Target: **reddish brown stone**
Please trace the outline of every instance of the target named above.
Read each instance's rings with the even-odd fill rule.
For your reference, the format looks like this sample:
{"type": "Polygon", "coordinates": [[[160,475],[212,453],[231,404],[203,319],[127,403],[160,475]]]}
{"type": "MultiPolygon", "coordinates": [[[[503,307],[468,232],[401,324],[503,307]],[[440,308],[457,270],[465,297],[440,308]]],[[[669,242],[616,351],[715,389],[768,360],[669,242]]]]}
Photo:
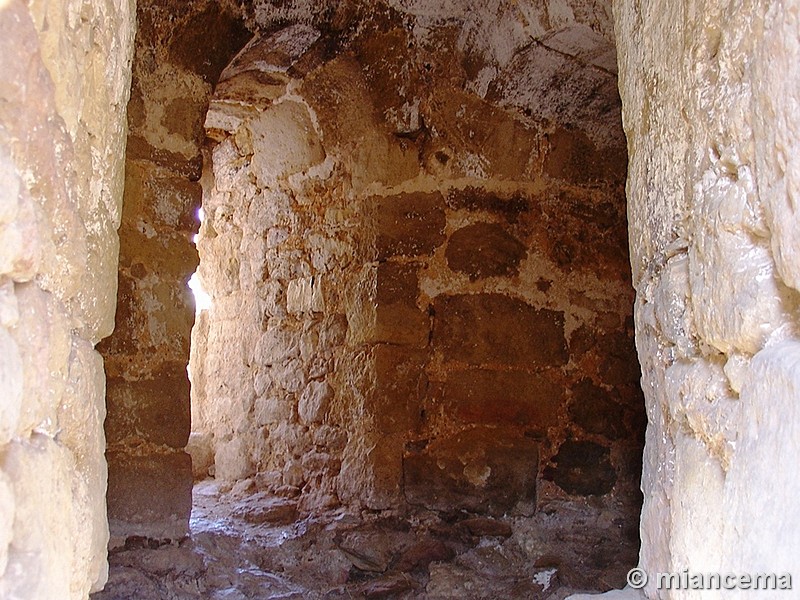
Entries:
{"type": "Polygon", "coordinates": [[[186,178],[191,181],[198,181],[202,175],[203,159],[199,146],[196,153],[189,156],[152,146],[143,136],[137,134],[132,130],[127,140],[126,153],[127,164],[136,159],[151,161],[156,166],[169,169],[173,175],[186,178]]]}
{"type": "Polygon", "coordinates": [[[510,224],[516,223],[521,215],[530,211],[530,205],[528,200],[520,195],[514,195],[508,198],[503,198],[480,188],[469,187],[462,189],[452,189],[447,198],[447,205],[454,210],[465,209],[472,211],[485,211],[502,216],[510,224]]]}
{"type": "Polygon", "coordinates": [[[604,495],[612,490],[617,478],[616,473],[610,461],[610,453],[609,449],[593,442],[568,440],[561,445],[557,454],[553,459],[555,466],[545,469],[544,474],[545,478],[552,480],[567,493],[578,495],[604,495]]]}
{"type": "Polygon", "coordinates": [[[377,306],[376,341],[411,345],[419,347],[427,345],[430,335],[430,317],[418,308],[416,302],[418,291],[418,263],[406,264],[386,262],[379,265],[377,272],[377,306]]]}
{"type": "Polygon", "coordinates": [[[144,221],[158,229],[168,228],[172,231],[195,232],[200,226],[195,212],[202,202],[202,188],[200,184],[189,180],[188,178],[168,175],[149,161],[131,161],[126,166],[124,219],[132,225],[139,221],[144,221]]]}
{"type": "Polygon", "coordinates": [[[269,523],[275,525],[284,525],[294,523],[298,518],[298,509],[296,500],[270,497],[267,493],[263,492],[250,496],[233,511],[233,515],[250,523],[257,524],[269,523]]]}
{"type": "Polygon", "coordinates": [[[360,590],[360,595],[369,600],[383,598],[397,598],[401,594],[417,587],[416,581],[400,574],[396,575],[389,575],[368,581],[361,585],[360,590]]]}
{"type": "Polygon", "coordinates": [[[206,113],[208,109],[208,99],[195,100],[183,97],[174,99],[164,107],[164,114],[162,118],[162,123],[169,132],[186,140],[192,140],[202,142],[205,136],[205,130],[204,125],[206,113]]]}
{"type": "Polygon", "coordinates": [[[279,97],[284,93],[288,79],[280,73],[266,73],[255,70],[249,70],[237,74],[220,82],[215,89],[214,96],[215,100],[230,100],[242,102],[263,109],[267,108],[271,103],[272,99],[279,97]]]}
{"type": "MultiPolygon", "coordinates": [[[[170,58],[180,65],[202,76],[207,82],[214,84],[224,68],[252,36],[243,19],[218,3],[209,3],[200,11],[181,20],[175,19],[174,23],[181,26],[175,31],[170,31],[169,44],[170,58]],[[203,52],[198,52],[198,48],[202,48],[203,52]]],[[[146,8],[139,8],[140,31],[136,34],[141,36],[141,23],[150,21],[140,17],[146,8]]],[[[188,12],[184,6],[182,10],[175,8],[176,14],[188,12]]]]}
{"type": "Polygon", "coordinates": [[[516,275],[521,261],[526,255],[525,246],[502,227],[491,223],[476,223],[460,229],[451,235],[446,252],[447,263],[451,269],[467,274],[471,281],[487,277],[516,275]]]}
{"type": "Polygon", "coordinates": [[[603,382],[616,386],[625,384],[638,383],[641,377],[641,371],[633,337],[623,331],[601,336],[601,346],[604,350],[600,371],[603,382]]]}
{"type": "Polygon", "coordinates": [[[444,198],[438,193],[429,194],[415,193],[382,198],[377,203],[377,243],[378,259],[383,260],[395,255],[418,256],[432,254],[435,249],[444,242],[445,215],[444,210],[444,198]]]}
{"type": "Polygon", "coordinates": [[[107,441],[109,445],[119,444],[132,439],[145,440],[154,444],[180,448],[185,447],[190,433],[190,386],[185,365],[177,362],[166,362],[156,371],[152,379],[134,380],[127,380],[121,377],[109,378],[107,382],[107,416],[105,424],[107,441]]]}
{"type": "Polygon", "coordinates": [[[427,385],[427,377],[424,370],[428,357],[426,352],[405,349],[397,346],[380,344],[375,348],[375,357],[376,379],[372,406],[376,426],[379,432],[387,434],[411,431],[418,427],[420,419],[420,412],[427,385]]]}
{"type": "Polygon", "coordinates": [[[394,568],[403,572],[408,572],[420,569],[426,569],[431,562],[446,561],[454,557],[454,551],[443,542],[443,541],[431,538],[425,538],[415,543],[403,553],[394,568]]]}
{"type": "Polygon", "coordinates": [[[426,121],[441,139],[447,140],[448,148],[458,156],[477,152],[481,156],[483,167],[489,177],[516,181],[538,175],[539,165],[538,155],[541,147],[541,132],[533,125],[516,119],[508,112],[468,92],[458,89],[446,89],[433,87],[428,91],[426,121]]]}
{"type": "Polygon", "coordinates": [[[557,423],[559,410],[564,402],[564,385],[555,384],[545,376],[521,371],[498,371],[482,369],[451,372],[445,385],[444,398],[446,409],[459,419],[467,423],[484,424],[515,424],[543,432],[549,427],[557,423]]]}
{"type": "Polygon", "coordinates": [[[564,333],[564,318],[563,313],[546,309],[537,309],[520,300],[498,294],[475,294],[469,295],[438,296],[434,302],[435,315],[433,335],[434,346],[443,352],[446,359],[477,365],[488,364],[500,364],[531,367],[566,364],[568,358],[564,333]]]}
{"type": "Polygon", "coordinates": [[[529,501],[535,498],[538,463],[538,446],[534,441],[509,429],[485,427],[475,427],[432,442],[421,450],[408,452],[404,459],[404,476],[405,496],[409,503],[422,505],[429,509],[446,511],[462,509],[475,512],[501,515],[514,507],[518,501],[529,501]]]}
{"type": "Polygon", "coordinates": [[[120,269],[118,275],[117,304],[115,318],[115,327],[114,334],[98,343],[97,350],[104,356],[107,379],[117,375],[113,362],[108,358],[115,355],[127,355],[136,354],[139,348],[135,334],[145,329],[146,314],[139,309],[135,301],[137,296],[136,283],[145,273],[144,268],[141,262],[134,263],[137,274],[133,278],[120,269]]]}
{"type": "Polygon", "coordinates": [[[340,55],[316,69],[303,80],[300,92],[317,114],[320,122],[326,123],[326,151],[329,135],[333,144],[340,144],[352,140],[354,136],[365,134],[371,123],[375,122],[375,110],[371,105],[362,68],[354,57],[340,55]]]}
{"type": "MultiPolygon", "coordinates": [[[[411,45],[408,40],[408,33],[399,22],[399,26],[385,33],[377,33],[360,40],[360,44],[356,51],[358,60],[364,68],[364,74],[375,107],[383,116],[388,113],[401,114],[403,105],[413,101],[413,95],[420,84],[419,80],[420,76],[418,70],[405,68],[415,60],[410,54],[411,45]]],[[[401,127],[398,131],[407,131],[410,129],[401,127]]]]}
{"type": "Polygon", "coordinates": [[[378,573],[385,572],[389,565],[396,540],[389,532],[377,528],[371,531],[365,529],[348,532],[337,540],[337,545],[357,570],[378,573]]]}
{"type": "Polygon", "coordinates": [[[610,439],[617,439],[625,435],[625,411],[623,407],[612,399],[606,391],[593,384],[591,380],[583,379],[573,387],[573,401],[569,409],[571,420],[588,433],[603,435],[610,439]]]}
{"type": "Polygon", "coordinates": [[[109,522],[112,537],[124,539],[131,536],[139,536],[154,539],[179,539],[188,534],[188,524],[192,503],[192,469],[190,456],[182,452],[134,456],[110,451],[107,456],[109,466],[108,489],[107,495],[109,522]]]}
{"type": "Polygon", "coordinates": [[[568,130],[559,128],[549,136],[551,147],[544,164],[545,173],[551,176],[572,183],[587,183],[592,181],[603,180],[618,182],[624,181],[627,169],[627,154],[624,150],[610,151],[606,148],[598,150],[584,132],[577,130],[568,130]]]}
{"type": "Polygon", "coordinates": [[[467,530],[471,535],[481,537],[510,537],[512,534],[512,528],[508,523],[495,519],[483,517],[474,517],[459,522],[459,527],[467,530]]]}
{"type": "Polygon", "coordinates": [[[592,349],[598,347],[597,335],[593,329],[585,325],[582,325],[572,332],[569,342],[569,348],[574,360],[578,359],[592,349]]]}

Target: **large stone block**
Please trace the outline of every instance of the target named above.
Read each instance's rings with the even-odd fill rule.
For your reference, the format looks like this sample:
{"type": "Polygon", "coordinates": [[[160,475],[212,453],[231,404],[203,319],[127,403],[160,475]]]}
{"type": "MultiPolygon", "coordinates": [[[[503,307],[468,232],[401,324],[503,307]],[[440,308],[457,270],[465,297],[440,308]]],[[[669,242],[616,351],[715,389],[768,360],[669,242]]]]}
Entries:
{"type": "Polygon", "coordinates": [[[375,425],[378,431],[383,434],[408,432],[415,429],[419,424],[421,406],[427,386],[427,377],[424,369],[428,356],[427,352],[407,349],[393,345],[381,344],[376,347],[374,352],[375,368],[375,382],[370,399],[369,409],[373,416],[375,425]]]}
{"type": "Polygon", "coordinates": [[[130,536],[141,536],[153,539],[180,539],[188,534],[188,523],[192,502],[192,468],[191,457],[183,452],[134,456],[122,453],[108,452],[107,457],[109,467],[108,496],[107,494],[111,547],[118,545],[130,536]]]}
{"type": "Polygon", "coordinates": [[[434,348],[443,352],[445,359],[477,365],[488,364],[501,364],[530,367],[566,364],[568,358],[564,330],[564,318],[563,313],[546,309],[538,309],[518,299],[498,294],[437,296],[434,305],[435,314],[433,336],[434,348]]]}
{"type": "Polygon", "coordinates": [[[476,223],[462,228],[452,234],[448,242],[446,256],[449,268],[467,274],[471,281],[492,276],[509,276],[517,274],[520,263],[527,253],[523,244],[499,225],[491,223],[476,223]]]}
{"type": "Polygon", "coordinates": [[[624,181],[627,163],[627,155],[620,145],[620,150],[609,150],[609,148],[597,148],[583,131],[577,130],[558,129],[549,136],[550,144],[550,150],[544,163],[544,170],[547,175],[573,183],[579,183],[583,184],[603,180],[613,182],[619,182],[624,181]]]}
{"type": "MultiPolygon", "coordinates": [[[[22,400],[16,426],[18,432],[28,432],[36,428],[44,428],[54,433],[58,421],[57,409],[65,389],[66,380],[64,376],[72,347],[72,338],[68,312],[55,295],[44,291],[34,282],[14,285],[19,308],[19,319],[10,332],[19,352],[17,360],[21,359],[22,373],[22,400]]],[[[13,408],[14,388],[8,387],[9,403],[13,408]]],[[[15,358],[11,352],[8,356],[9,367],[15,366],[15,358]]]]}
{"type": "Polygon", "coordinates": [[[382,260],[395,255],[419,256],[432,254],[435,249],[444,242],[445,215],[444,210],[444,200],[440,193],[427,194],[413,193],[378,199],[376,208],[377,244],[378,259],[382,260]]]}
{"type": "Polygon", "coordinates": [[[555,466],[546,468],[543,476],[552,480],[565,491],[571,494],[584,495],[600,495],[608,493],[613,487],[616,482],[616,473],[611,465],[609,449],[589,441],[578,441],[568,440],[560,446],[559,451],[553,459],[555,466]]]}
{"type": "Polygon", "coordinates": [[[626,431],[624,418],[625,414],[624,408],[612,398],[610,393],[594,384],[591,380],[583,379],[573,387],[573,401],[569,409],[570,419],[588,433],[602,435],[610,439],[618,439],[624,435],[626,431]]]}
{"type": "Polygon", "coordinates": [[[193,232],[198,225],[195,212],[201,203],[202,190],[200,184],[160,168],[150,161],[131,161],[126,164],[125,175],[125,202],[123,213],[129,221],[137,220],[142,228],[145,223],[156,228],[166,227],[172,231],[193,232]]]}
{"type": "Polygon", "coordinates": [[[564,402],[564,384],[558,385],[545,376],[521,371],[499,371],[484,369],[450,372],[444,387],[444,400],[445,410],[456,418],[466,423],[497,425],[517,425],[544,434],[549,427],[557,424],[559,411],[564,402]]]}
{"type": "Polygon", "coordinates": [[[482,188],[472,187],[467,187],[462,189],[452,189],[447,195],[447,206],[455,210],[465,209],[471,211],[480,211],[487,212],[502,218],[511,225],[518,222],[520,217],[531,211],[530,201],[519,193],[507,197],[489,192],[482,188]]]}
{"type": "Polygon", "coordinates": [[[419,130],[419,109],[409,108],[415,101],[414,93],[420,84],[421,74],[418,69],[408,69],[407,65],[415,60],[412,53],[413,43],[410,38],[410,31],[398,27],[385,32],[376,31],[358,44],[357,51],[357,59],[362,66],[369,93],[376,110],[386,118],[387,123],[396,132],[409,133],[419,130]]]}
{"type": "Polygon", "coordinates": [[[540,132],[495,105],[465,91],[450,89],[446,90],[434,88],[429,101],[433,108],[424,116],[440,136],[448,142],[448,150],[454,154],[452,160],[445,161],[449,170],[456,176],[517,181],[536,175],[539,168],[540,132]]]}
{"type": "Polygon", "coordinates": [[[519,502],[529,502],[535,500],[538,465],[538,446],[533,440],[508,429],[485,427],[475,427],[433,441],[420,450],[409,450],[404,457],[404,482],[405,496],[409,503],[422,505],[433,510],[464,510],[501,515],[511,510],[519,502]]]}
{"type": "Polygon", "coordinates": [[[318,423],[322,422],[327,412],[334,395],[334,389],[325,381],[313,381],[308,383],[299,400],[298,405],[298,415],[301,421],[306,424],[318,423]]]}
{"type": "Polygon", "coordinates": [[[369,440],[370,446],[366,453],[365,460],[366,477],[360,484],[359,494],[366,506],[374,510],[387,509],[398,505],[402,497],[403,463],[403,452],[402,452],[404,433],[396,433],[377,437],[369,440]]]}
{"type": "Polygon", "coordinates": [[[79,496],[81,490],[77,480],[73,478],[74,462],[70,453],[47,436],[35,435],[24,442],[14,441],[5,446],[0,456],[0,473],[6,473],[11,484],[11,495],[6,488],[3,501],[12,511],[4,520],[13,521],[12,538],[7,551],[7,566],[0,580],[0,597],[24,600],[66,598],[77,598],[69,592],[72,585],[83,589],[85,595],[90,584],[84,580],[87,574],[74,568],[80,566],[82,571],[90,565],[81,563],[83,551],[87,548],[89,539],[79,528],[79,521],[87,508],[79,496]],[[36,573],[37,577],[30,577],[30,573],[36,573]]]}
{"type": "Polygon", "coordinates": [[[268,187],[269,183],[280,177],[303,171],[324,160],[325,153],[307,109],[299,103],[288,101],[273,106],[248,124],[253,146],[253,171],[262,183],[262,187],[268,187]]]}
{"type": "Polygon", "coordinates": [[[106,477],[102,435],[104,367],[91,347],[114,327],[119,213],[124,152],[125,108],[129,85],[133,35],[133,3],[89,0],[81,5],[79,17],[70,3],[0,2],[0,188],[0,271],[4,279],[0,291],[0,388],[0,514],[0,598],[82,600],[105,583],[107,574],[105,493],[106,477]]]}
{"type": "Polygon", "coordinates": [[[121,377],[108,378],[107,387],[107,407],[106,434],[109,445],[121,443],[131,438],[141,438],[155,444],[162,444],[175,448],[183,448],[187,443],[191,426],[190,385],[185,365],[175,362],[166,362],[154,374],[154,378],[129,381],[121,377]]]}
{"type": "Polygon", "coordinates": [[[226,441],[216,441],[215,464],[215,478],[225,481],[235,481],[247,478],[256,473],[256,466],[253,461],[250,437],[237,432],[238,436],[226,441]]]}
{"type": "Polygon", "coordinates": [[[800,444],[800,341],[786,340],[763,350],[754,357],[743,384],[740,396],[743,426],[736,441],[736,454],[724,478],[724,494],[721,500],[725,528],[719,543],[723,556],[723,568],[736,572],[743,571],[789,573],[795,578],[800,569],[800,512],[796,509],[800,483],[794,464],[800,444]]]}
{"type": "Polygon", "coordinates": [[[16,433],[23,399],[23,364],[17,344],[5,327],[0,327],[0,351],[4,358],[0,366],[0,385],[4,391],[4,400],[0,407],[0,445],[8,443],[16,433]]]}
{"type": "Polygon", "coordinates": [[[13,537],[13,526],[15,510],[15,499],[11,480],[2,472],[0,472],[0,573],[4,573],[8,564],[9,546],[13,537]]]}
{"type": "Polygon", "coordinates": [[[735,231],[739,225],[724,212],[746,211],[741,202],[731,207],[719,207],[713,198],[700,210],[697,240],[689,249],[689,262],[690,296],[697,332],[706,342],[725,353],[740,352],[753,354],[763,347],[771,332],[781,326],[788,316],[782,289],[784,284],[776,275],[773,254],[761,243],[753,243],[751,231],[735,231]]]}
{"type": "Polygon", "coordinates": [[[286,301],[287,311],[292,314],[296,314],[318,312],[324,312],[324,298],[322,284],[322,280],[318,277],[307,277],[289,281],[286,291],[286,301]]]}
{"type": "Polygon", "coordinates": [[[377,277],[375,341],[410,345],[420,347],[427,345],[430,333],[430,317],[417,307],[418,283],[417,271],[421,265],[386,262],[378,266],[377,277]]]}

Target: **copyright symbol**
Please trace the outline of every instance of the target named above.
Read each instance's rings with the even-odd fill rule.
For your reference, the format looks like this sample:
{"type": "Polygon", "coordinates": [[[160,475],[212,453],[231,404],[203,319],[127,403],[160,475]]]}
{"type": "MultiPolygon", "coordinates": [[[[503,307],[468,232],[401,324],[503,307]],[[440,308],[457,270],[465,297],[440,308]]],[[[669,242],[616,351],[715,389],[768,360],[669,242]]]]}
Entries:
{"type": "Polygon", "coordinates": [[[627,582],[630,587],[634,589],[641,589],[645,587],[647,583],[648,578],[647,573],[642,569],[637,567],[631,569],[627,574],[627,582]]]}

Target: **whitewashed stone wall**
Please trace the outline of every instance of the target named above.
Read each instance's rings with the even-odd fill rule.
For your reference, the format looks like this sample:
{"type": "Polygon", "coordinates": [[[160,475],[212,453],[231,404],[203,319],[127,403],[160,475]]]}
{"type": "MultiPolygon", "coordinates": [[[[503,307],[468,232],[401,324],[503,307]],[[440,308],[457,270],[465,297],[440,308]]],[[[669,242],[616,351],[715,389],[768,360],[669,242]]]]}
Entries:
{"type": "Polygon", "coordinates": [[[86,598],[90,591],[101,588],[107,578],[106,547],[108,536],[105,502],[106,477],[103,425],[105,406],[103,363],[93,346],[113,330],[122,180],[122,163],[133,29],[133,1],[105,0],[55,2],[6,0],[0,3],[0,321],[0,598],[54,600],[86,598]]]}
{"type": "Polygon", "coordinates": [[[628,188],[631,256],[636,297],[635,318],[649,422],[644,460],[641,566],[652,576],[645,592],[649,598],[733,598],[738,592],[657,592],[652,575],[659,571],[788,572],[800,578],[800,512],[796,507],[800,489],[796,458],[800,452],[800,342],[798,338],[800,178],[800,2],[756,0],[735,3],[722,0],[642,3],[625,0],[615,5],[623,115],[630,155],[628,188]]]}

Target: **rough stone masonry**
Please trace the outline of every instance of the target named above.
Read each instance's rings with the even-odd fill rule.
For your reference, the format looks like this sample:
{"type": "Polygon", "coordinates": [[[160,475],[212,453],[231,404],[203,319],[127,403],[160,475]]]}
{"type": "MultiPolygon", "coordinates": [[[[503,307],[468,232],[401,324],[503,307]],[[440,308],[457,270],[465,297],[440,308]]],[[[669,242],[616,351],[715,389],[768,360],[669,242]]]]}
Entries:
{"type": "Polygon", "coordinates": [[[105,384],[102,359],[93,346],[113,329],[123,172],[122,158],[125,144],[125,106],[128,101],[135,7],[129,1],[29,2],[13,0],[0,3],[0,297],[0,597],[23,599],[83,599],[104,585],[107,575],[106,463],[104,457],[105,384]]]}
{"type": "MultiPolygon", "coordinates": [[[[344,505],[386,509],[409,505],[444,510],[531,514],[538,492],[582,496],[632,493],[638,484],[641,414],[638,365],[633,346],[624,194],[626,162],[615,84],[612,35],[607,23],[589,15],[542,27],[533,46],[521,40],[504,57],[491,56],[493,40],[464,38],[466,23],[415,29],[423,14],[396,5],[338,11],[332,23],[297,23],[254,38],[223,71],[208,110],[199,274],[213,305],[199,314],[192,340],[193,443],[198,477],[212,467],[215,478],[231,483],[251,478],[270,492],[299,495],[303,512],[344,505]],[[555,102],[557,89],[576,97],[555,102]],[[549,77],[549,88],[535,83],[549,77]]],[[[506,26],[513,28],[523,17],[511,10],[506,26]]]]}

